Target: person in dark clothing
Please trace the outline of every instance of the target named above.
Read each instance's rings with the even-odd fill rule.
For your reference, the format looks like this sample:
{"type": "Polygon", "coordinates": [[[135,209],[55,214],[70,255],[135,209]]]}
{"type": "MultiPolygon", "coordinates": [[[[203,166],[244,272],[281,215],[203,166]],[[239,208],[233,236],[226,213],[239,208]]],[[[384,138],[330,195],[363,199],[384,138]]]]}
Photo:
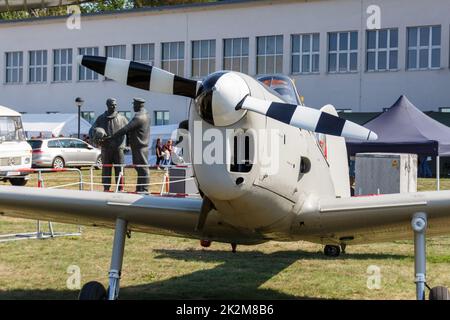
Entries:
{"type": "MultiPolygon", "coordinates": [[[[146,109],[144,108],[145,100],[140,98],[134,98],[133,102],[133,106],[135,113],[135,115],[131,121],[125,126],[104,140],[112,140],[128,135],[128,140],[130,144],[132,154],[133,164],[138,165],[148,165],[149,142],[150,130],[150,117],[146,109]]],[[[138,177],[137,180],[136,192],[148,192],[149,176],[148,167],[136,167],[138,177]]]]}
{"type": "MultiPolygon", "coordinates": [[[[98,140],[98,137],[94,137],[94,133],[97,131],[96,128],[102,128],[105,132],[107,136],[111,136],[129,123],[126,117],[120,114],[116,110],[117,104],[116,99],[110,98],[106,100],[107,110],[96,119],[89,132],[90,141],[98,141],[101,148],[102,163],[107,165],[118,164],[124,164],[124,159],[125,137],[122,136],[107,140],[98,140]]],[[[111,183],[112,167],[110,166],[102,166],[102,183],[104,187],[104,191],[107,192],[110,190],[111,183]]],[[[121,169],[120,167],[115,167],[115,173],[116,183],[119,183],[118,179],[121,169]]],[[[119,191],[123,190],[123,186],[119,186],[119,191]]]]}
{"type": "Polygon", "coordinates": [[[164,159],[163,150],[163,146],[159,137],[156,142],[155,152],[156,156],[156,165],[159,170],[159,166],[164,159]]]}

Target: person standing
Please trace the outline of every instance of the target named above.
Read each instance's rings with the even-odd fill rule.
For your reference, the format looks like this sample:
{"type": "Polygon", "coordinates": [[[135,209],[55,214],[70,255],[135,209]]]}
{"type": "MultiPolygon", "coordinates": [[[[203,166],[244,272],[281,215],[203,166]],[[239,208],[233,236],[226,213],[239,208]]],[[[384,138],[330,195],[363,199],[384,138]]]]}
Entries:
{"type": "Polygon", "coordinates": [[[161,163],[164,159],[163,152],[163,146],[160,138],[157,138],[155,150],[156,158],[156,165],[159,170],[161,168],[159,167],[161,163]]]}
{"type": "MultiPolygon", "coordinates": [[[[112,171],[112,165],[117,164],[124,164],[124,159],[125,137],[123,136],[117,137],[106,141],[101,139],[102,137],[95,136],[100,132],[103,135],[111,136],[129,123],[126,117],[120,114],[116,111],[117,105],[117,101],[113,98],[109,98],[106,102],[107,110],[96,119],[89,132],[90,140],[97,143],[101,148],[101,154],[103,166],[102,167],[102,183],[104,187],[104,191],[106,192],[110,191],[112,171]]],[[[118,179],[121,169],[120,167],[115,167],[115,175],[116,183],[119,183],[118,179]]],[[[119,186],[119,191],[123,191],[123,186],[119,186]]]]}
{"type": "Polygon", "coordinates": [[[110,136],[105,139],[107,141],[128,135],[130,145],[132,154],[133,164],[138,165],[136,169],[138,177],[137,179],[136,192],[148,192],[149,174],[148,165],[149,142],[150,132],[150,117],[145,107],[145,100],[140,98],[133,98],[133,107],[135,114],[132,120],[125,126],[110,136]],[[140,167],[139,165],[144,165],[144,167],[140,167]]]}

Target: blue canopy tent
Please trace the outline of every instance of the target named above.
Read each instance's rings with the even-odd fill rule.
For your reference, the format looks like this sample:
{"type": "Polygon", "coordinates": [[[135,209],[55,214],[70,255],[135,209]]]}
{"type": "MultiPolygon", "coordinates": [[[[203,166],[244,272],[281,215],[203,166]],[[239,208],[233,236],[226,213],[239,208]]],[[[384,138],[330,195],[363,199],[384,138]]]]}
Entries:
{"type": "Polygon", "coordinates": [[[411,153],[426,156],[435,156],[437,169],[437,185],[438,191],[440,186],[439,172],[440,164],[440,157],[445,156],[450,156],[450,128],[438,122],[425,114],[417,108],[408,100],[406,96],[402,95],[394,104],[390,109],[363,125],[378,134],[378,141],[369,142],[352,140],[347,140],[347,148],[349,156],[353,156],[357,153],[368,152],[380,152],[411,153]]]}

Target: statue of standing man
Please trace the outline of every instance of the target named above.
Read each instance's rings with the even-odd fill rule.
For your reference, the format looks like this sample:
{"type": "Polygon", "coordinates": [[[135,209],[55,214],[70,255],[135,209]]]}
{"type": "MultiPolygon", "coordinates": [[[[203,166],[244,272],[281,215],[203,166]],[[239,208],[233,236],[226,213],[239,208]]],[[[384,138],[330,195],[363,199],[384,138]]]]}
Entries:
{"type": "MultiPolygon", "coordinates": [[[[150,134],[150,117],[146,109],[144,108],[145,100],[140,98],[133,98],[133,107],[135,114],[134,118],[125,126],[106,139],[106,141],[128,135],[128,140],[131,148],[133,164],[138,165],[148,165],[149,142],[150,134]]],[[[138,167],[136,169],[138,177],[137,179],[136,192],[148,192],[149,176],[149,172],[148,167],[138,167]]]]}
{"type": "MultiPolygon", "coordinates": [[[[125,136],[119,136],[113,139],[103,140],[104,136],[111,136],[128,124],[127,118],[116,111],[117,105],[116,99],[110,98],[106,100],[107,110],[96,119],[89,132],[90,140],[101,147],[101,152],[102,162],[104,165],[102,168],[102,183],[104,187],[104,191],[107,192],[110,190],[111,182],[112,169],[111,165],[118,164],[124,164],[125,136]]],[[[118,165],[115,169],[116,184],[120,182],[118,180],[121,169],[118,165]]],[[[119,191],[123,191],[123,187],[119,186],[119,191]]]]}

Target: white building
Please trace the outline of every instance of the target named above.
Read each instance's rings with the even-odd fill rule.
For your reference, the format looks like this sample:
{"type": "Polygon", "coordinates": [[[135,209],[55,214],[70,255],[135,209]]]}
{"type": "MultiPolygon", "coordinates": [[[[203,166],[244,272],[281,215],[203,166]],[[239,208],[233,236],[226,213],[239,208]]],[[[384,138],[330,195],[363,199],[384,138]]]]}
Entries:
{"type": "Polygon", "coordinates": [[[200,78],[213,71],[232,68],[253,75],[278,72],[293,76],[308,106],[319,107],[330,102],[340,109],[351,109],[355,111],[379,111],[389,106],[402,94],[406,94],[413,103],[427,111],[450,106],[449,40],[450,36],[450,0],[342,0],[248,1],[240,0],[204,4],[134,10],[82,16],[80,30],[67,28],[67,17],[55,17],[22,21],[0,23],[0,73],[3,80],[0,86],[0,103],[22,112],[34,113],[53,112],[71,113],[76,110],[74,100],[78,95],[85,100],[83,112],[95,112],[95,116],[104,111],[106,97],[117,97],[121,111],[131,111],[132,96],[147,98],[147,108],[152,112],[153,124],[177,123],[187,118],[189,102],[184,98],[153,94],[118,84],[77,66],[74,59],[79,53],[114,56],[149,63],[188,77],[200,78]],[[381,30],[370,30],[378,21],[378,7],[381,30]]]}

